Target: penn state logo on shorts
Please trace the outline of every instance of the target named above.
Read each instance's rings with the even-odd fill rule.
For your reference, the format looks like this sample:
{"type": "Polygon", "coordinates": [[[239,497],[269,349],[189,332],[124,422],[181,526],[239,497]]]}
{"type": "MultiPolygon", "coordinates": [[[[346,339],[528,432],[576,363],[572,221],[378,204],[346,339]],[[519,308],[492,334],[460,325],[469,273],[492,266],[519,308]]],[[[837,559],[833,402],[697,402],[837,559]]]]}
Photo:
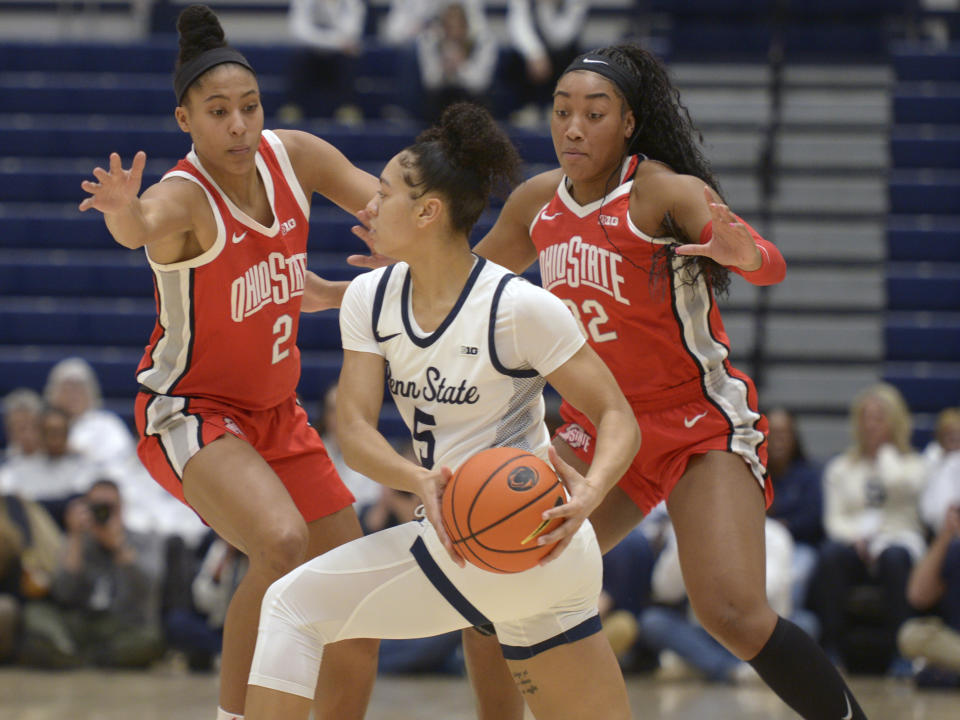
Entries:
{"type": "Polygon", "coordinates": [[[539,474],[534,468],[526,466],[520,466],[511,471],[507,479],[507,483],[509,488],[516,491],[525,491],[534,487],[537,483],[539,479],[539,474]]]}

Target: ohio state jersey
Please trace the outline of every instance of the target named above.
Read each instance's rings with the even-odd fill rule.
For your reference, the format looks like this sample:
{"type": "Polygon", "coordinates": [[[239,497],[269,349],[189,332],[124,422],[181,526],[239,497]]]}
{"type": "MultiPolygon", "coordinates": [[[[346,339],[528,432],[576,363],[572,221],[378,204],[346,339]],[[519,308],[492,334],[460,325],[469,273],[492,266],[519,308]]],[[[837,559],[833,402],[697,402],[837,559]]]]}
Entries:
{"type": "Polygon", "coordinates": [[[629,203],[634,171],[644,156],[632,156],[625,161],[621,174],[621,184],[602,199],[581,206],[568,192],[566,177],[562,179],[553,199],[539,211],[530,226],[530,236],[537,249],[543,286],[562,299],[579,322],[586,339],[613,372],[625,395],[633,401],[655,401],[665,392],[695,383],[710,385],[715,374],[726,375],[729,342],[711,292],[702,276],[691,282],[680,266],[684,258],[664,254],[673,238],[653,238],[640,231],[629,218],[629,203]],[[660,277],[650,275],[655,265],[660,269],[660,277]]]}
{"type": "Polygon", "coordinates": [[[199,184],[206,195],[216,220],[217,234],[214,245],[194,259],[166,265],[150,262],[154,275],[158,320],[136,374],[140,385],[159,394],[205,397],[252,410],[272,408],[295,393],[300,371],[299,351],[295,343],[305,281],[309,206],[280,139],[270,130],[263,130],[255,161],[273,213],[273,223],[267,228],[243,212],[219,188],[201,164],[193,150],[162,178],[180,177],[199,184]]]}

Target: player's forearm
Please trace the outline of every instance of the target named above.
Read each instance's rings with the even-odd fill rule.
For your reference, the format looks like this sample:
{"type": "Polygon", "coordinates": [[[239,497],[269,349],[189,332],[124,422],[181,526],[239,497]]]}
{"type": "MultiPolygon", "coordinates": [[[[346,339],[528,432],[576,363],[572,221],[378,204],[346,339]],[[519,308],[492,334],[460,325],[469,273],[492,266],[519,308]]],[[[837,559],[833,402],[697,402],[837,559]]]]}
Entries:
{"type": "Polygon", "coordinates": [[[130,249],[136,249],[144,246],[149,240],[149,227],[142,211],[140,199],[134,199],[121,211],[109,213],[104,213],[104,220],[108,229],[116,242],[121,245],[130,249]]]}
{"type": "Polygon", "coordinates": [[[597,490],[601,498],[623,477],[640,448],[641,434],[635,418],[629,407],[624,404],[624,409],[612,409],[605,412],[597,425],[597,441],[595,453],[589,469],[585,476],[586,482],[597,490]]]}
{"type": "Polygon", "coordinates": [[[355,471],[391,488],[420,494],[421,486],[418,479],[422,472],[422,468],[399,454],[376,428],[364,421],[345,424],[337,433],[345,463],[355,471]]]}
{"type": "Polygon", "coordinates": [[[307,271],[301,310],[303,312],[316,312],[340,307],[344,293],[349,285],[349,281],[329,281],[322,278],[312,271],[307,271]]]}

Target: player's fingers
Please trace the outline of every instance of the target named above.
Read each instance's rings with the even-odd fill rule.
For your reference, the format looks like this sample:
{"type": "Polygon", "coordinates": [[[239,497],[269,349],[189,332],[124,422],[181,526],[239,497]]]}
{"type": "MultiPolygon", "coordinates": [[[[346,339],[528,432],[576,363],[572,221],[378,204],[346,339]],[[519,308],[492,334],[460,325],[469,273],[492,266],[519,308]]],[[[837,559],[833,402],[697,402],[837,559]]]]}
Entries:
{"type": "Polygon", "coordinates": [[[146,153],[141,150],[136,153],[133,159],[130,171],[131,175],[137,178],[141,177],[145,167],[146,159],[146,153]]]}
{"type": "Polygon", "coordinates": [[[347,261],[348,264],[356,267],[360,267],[370,269],[375,269],[380,266],[370,255],[355,254],[348,256],[347,261]]]}
{"type": "Polygon", "coordinates": [[[100,188],[100,184],[89,180],[82,180],[81,183],[81,187],[84,191],[92,193],[96,192],[100,188]]]}
{"type": "Polygon", "coordinates": [[[120,156],[117,152],[112,152],[109,157],[109,165],[110,171],[116,173],[122,170],[122,165],[120,156]]]}
{"type": "Polygon", "coordinates": [[[706,245],[696,244],[684,244],[676,247],[674,249],[675,254],[689,256],[705,256],[709,255],[709,249],[706,245]]]}
{"type": "Polygon", "coordinates": [[[93,207],[93,198],[86,198],[80,203],[78,207],[79,211],[83,212],[93,207]]]}
{"type": "Polygon", "coordinates": [[[97,167],[91,172],[101,183],[106,181],[110,178],[110,173],[102,168],[97,167]]]}
{"type": "Polygon", "coordinates": [[[466,561],[459,553],[447,534],[441,523],[434,525],[434,528],[443,546],[452,560],[460,567],[465,567],[466,561]]]}
{"type": "Polygon", "coordinates": [[[554,548],[537,563],[541,566],[545,565],[559,557],[568,546],[572,540],[573,534],[571,534],[560,540],[554,548]]]}

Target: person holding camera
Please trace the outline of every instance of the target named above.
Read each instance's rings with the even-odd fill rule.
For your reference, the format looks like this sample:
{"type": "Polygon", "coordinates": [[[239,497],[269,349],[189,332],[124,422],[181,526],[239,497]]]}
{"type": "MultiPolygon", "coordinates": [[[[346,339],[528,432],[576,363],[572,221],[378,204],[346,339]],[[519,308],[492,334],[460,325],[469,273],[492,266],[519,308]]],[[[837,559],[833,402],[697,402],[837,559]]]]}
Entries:
{"type": "Polygon", "coordinates": [[[112,480],[98,479],[86,493],[68,504],[65,515],[66,539],[63,552],[53,577],[50,595],[52,602],[32,604],[25,612],[21,659],[28,664],[45,667],[69,667],[87,664],[114,667],[146,667],[161,656],[164,650],[160,614],[163,567],[163,550],[161,537],[130,531],[124,524],[120,489],[112,480]]]}

